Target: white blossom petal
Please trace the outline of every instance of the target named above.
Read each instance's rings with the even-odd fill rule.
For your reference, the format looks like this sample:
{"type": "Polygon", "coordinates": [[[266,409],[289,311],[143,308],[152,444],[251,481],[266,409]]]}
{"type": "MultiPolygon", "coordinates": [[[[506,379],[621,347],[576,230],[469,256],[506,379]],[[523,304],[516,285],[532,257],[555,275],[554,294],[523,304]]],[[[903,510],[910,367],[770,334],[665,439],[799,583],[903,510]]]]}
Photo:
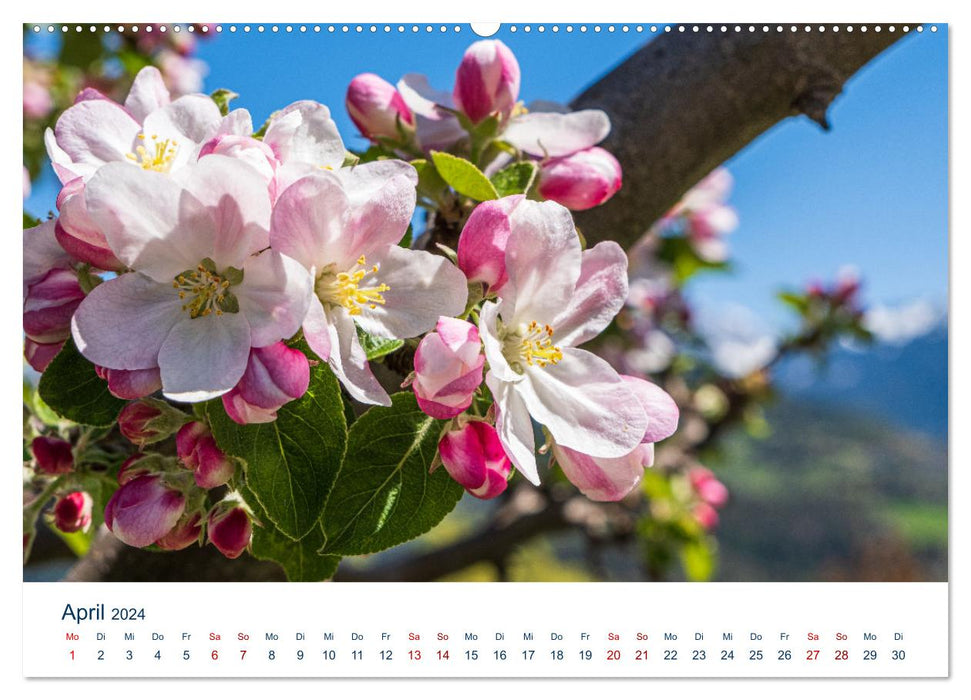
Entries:
{"type": "Polygon", "coordinates": [[[516,385],[532,416],[548,428],[557,443],[596,457],[622,457],[632,452],[644,436],[648,419],[638,399],[617,373],[606,361],[586,351],[568,347],[562,349],[563,357],[558,363],[545,366],[525,365],[527,380],[516,385]]]}
{"type": "Polygon", "coordinates": [[[157,282],[139,273],[127,273],[99,284],[82,302],[72,319],[72,333],[79,351],[94,364],[114,369],[129,370],[147,369],[157,366],[159,351],[173,326],[187,316],[176,293],[169,284],[157,282]]]}
{"type": "Polygon", "coordinates": [[[243,283],[231,290],[238,298],[241,313],[247,317],[251,331],[251,346],[262,347],[292,336],[300,328],[307,313],[313,291],[313,281],[308,271],[293,259],[272,251],[267,251],[248,259],[245,265],[243,283]]]}
{"type": "Polygon", "coordinates": [[[377,258],[378,271],[364,278],[363,285],[387,285],[389,289],[381,293],[386,303],[363,307],[357,322],[367,331],[381,337],[405,339],[415,337],[434,328],[440,316],[456,317],[465,310],[468,292],[467,282],[463,273],[447,259],[424,251],[412,250],[393,245],[377,258]]]}
{"type": "Polygon", "coordinates": [[[190,319],[186,314],[170,331],[158,353],[158,365],[160,369],[164,395],[174,400],[192,402],[209,400],[230,391],[239,381],[245,371],[250,351],[250,329],[246,317],[240,313],[230,313],[219,316],[213,314],[190,319]]]}

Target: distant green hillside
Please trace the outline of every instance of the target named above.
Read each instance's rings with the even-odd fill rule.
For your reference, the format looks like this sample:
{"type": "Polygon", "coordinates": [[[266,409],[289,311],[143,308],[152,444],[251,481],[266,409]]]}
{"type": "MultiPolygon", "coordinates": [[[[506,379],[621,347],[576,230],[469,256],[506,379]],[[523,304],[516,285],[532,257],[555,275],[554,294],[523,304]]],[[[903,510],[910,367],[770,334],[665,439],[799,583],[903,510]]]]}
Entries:
{"type": "Polygon", "coordinates": [[[947,455],[944,441],[920,433],[907,431],[858,412],[840,412],[802,401],[784,400],[769,409],[768,418],[774,434],[762,441],[738,433],[726,440],[721,456],[711,463],[731,490],[733,499],[723,512],[719,530],[720,566],[717,579],[728,580],[947,580],[947,455]]]}

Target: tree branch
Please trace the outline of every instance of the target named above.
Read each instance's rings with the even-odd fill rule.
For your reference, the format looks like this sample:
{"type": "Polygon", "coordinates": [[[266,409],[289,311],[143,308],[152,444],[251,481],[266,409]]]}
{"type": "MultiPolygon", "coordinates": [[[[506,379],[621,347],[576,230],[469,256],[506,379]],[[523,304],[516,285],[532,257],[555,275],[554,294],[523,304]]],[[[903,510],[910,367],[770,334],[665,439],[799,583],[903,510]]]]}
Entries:
{"type": "Polygon", "coordinates": [[[578,224],[590,242],[612,239],[628,248],[689,189],[712,170],[777,123],[793,115],[804,114],[828,130],[827,108],[846,82],[860,68],[904,34],[900,32],[864,32],[856,25],[853,31],[776,31],[774,25],[769,32],[714,33],[672,32],[658,37],[574,100],[571,107],[604,109],[612,119],[612,132],[602,145],[613,153],[623,166],[624,186],[607,204],[576,215],[578,224]]]}
{"type": "Polygon", "coordinates": [[[394,561],[384,565],[364,570],[339,569],[335,581],[432,581],[480,562],[493,562],[500,566],[515,547],[530,539],[548,533],[571,528],[576,524],[565,518],[563,502],[549,501],[537,511],[508,519],[497,518],[483,529],[464,539],[402,561],[394,561]]]}

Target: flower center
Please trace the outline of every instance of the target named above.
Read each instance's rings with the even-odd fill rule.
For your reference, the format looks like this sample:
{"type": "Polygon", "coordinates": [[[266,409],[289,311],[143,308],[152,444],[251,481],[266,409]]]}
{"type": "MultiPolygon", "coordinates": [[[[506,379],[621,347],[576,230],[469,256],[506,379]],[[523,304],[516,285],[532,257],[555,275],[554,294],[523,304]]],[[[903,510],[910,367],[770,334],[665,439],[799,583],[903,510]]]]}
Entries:
{"type": "Polygon", "coordinates": [[[520,341],[516,347],[518,357],[530,365],[535,365],[539,367],[544,367],[557,364],[563,357],[562,350],[551,341],[555,330],[550,325],[540,326],[536,321],[532,321],[515,337],[520,341]]]}
{"type": "Polygon", "coordinates": [[[353,267],[345,272],[334,273],[328,269],[318,279],[316,286],[317,295],[322,301],[335,305],[343,306],[350,315],[360,315],[363,305],[373,309],[385,304],[383,293],[389,291],[390,287],[384,283],[374,286],[363,286],[365,279],[369,274],[376,273],[380,266],[376,264],[368,268],[366,264],[366,258],[362,255],[353,267]]]}
{"type": "MultiPolygon", "coordinates": [[[[171,168],[173,162],[178,151],[178,142],[173,139],[158,140],[158,135],[151,135],[152,147],[147,148],[141,144],[136,147],[134,152],[130,152],[126,156],[130,161],[144,169],[159,172],[168,172],[171,168]]],[[[137,138],[145,142],[146,138],[144,133],[140,133],[137,138]]]]}
{"type": "Polygon", "coordinates": [[[196,268],[187,270],[175,277],[171,286],[177,291],[179,299],[183,301],[181,308],[189,313],[190,318],[206,317],[213,313],[219,317],[225,313],[236,313],[240,310],[237,297],[230,291],[231,287],[242,282],[243,271],[229,266],[224,272],[218,272],[214,262],[209,258],[205,258],[196,268]]]}

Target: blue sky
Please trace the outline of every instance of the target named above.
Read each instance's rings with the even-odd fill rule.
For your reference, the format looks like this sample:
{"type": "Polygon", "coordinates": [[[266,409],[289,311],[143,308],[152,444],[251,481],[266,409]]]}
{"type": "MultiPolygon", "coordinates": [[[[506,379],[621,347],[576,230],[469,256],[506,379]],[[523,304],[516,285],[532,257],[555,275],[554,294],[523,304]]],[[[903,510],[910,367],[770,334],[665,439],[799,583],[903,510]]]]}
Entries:
{"type": "MultiPolygon", "coordinates": [[[[853,264],[862,271],[868,301],[894,304],[921,297],[943,307],[947,298],[947,33],[943,31],[905,37],[853,78],[831,109],[832,130],[827,134],[805,118],[787,119],[727,162],[737,184],[732,199],[742,222],[730,241],[737,265],[732,275],[708,275],[693,286],[693,298],[710,308],[729,300],[749,307],[775,325],[786,317],[772,295],[781,288],[816,278],[831,278],[842,265],[853,264]]],[[[465,25],[461,32],[351,33],[225,33],[200,44],[198,55],[211,65],[205,88],[229,87],[242,95],[233,105],[250,109],[257,125],[274,110],[298,99],[314,99],[329,105],[349,147],[363,146],[342,105],[347,84],[357,72],[376,72],[392,82],[406,72],[426,73],[433,85],[449,90],[463,49],[477,38],[465,25]]],[[[497,35],[513,49],[522,67],[522,98],[567,101],[650,38],[648,33],[511,32],[504,26],[497,35]]],[[[37,214],[51,208],[55,189],[50,181],[38,185],[26,207],[37,214]]]]}

